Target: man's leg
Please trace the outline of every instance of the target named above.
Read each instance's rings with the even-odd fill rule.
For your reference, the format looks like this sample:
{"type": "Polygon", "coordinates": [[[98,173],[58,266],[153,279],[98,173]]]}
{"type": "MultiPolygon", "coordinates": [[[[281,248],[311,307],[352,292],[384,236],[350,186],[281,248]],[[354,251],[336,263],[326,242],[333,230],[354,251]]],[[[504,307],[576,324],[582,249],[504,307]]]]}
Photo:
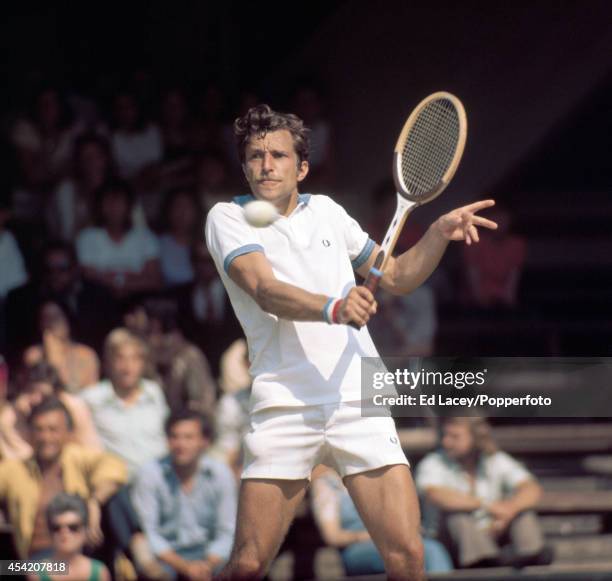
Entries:
{"type": "Polygon", "coordinates": [[[270,564],[276,555],[294,517],[296,509],[303,498],[308,484],[308,480],[246,479],[242,481],[240,490],[236,532],[233,549],[229,561],[219,575],[219,579],[236,581],[243,580],[261,579],[265,574],[270,564]]]}
{"type": "Polygon", "coordinates": [[[499,556],[499,548],[493,538],[488,531],[478,527],[475,519],[470,513],[458,512],[445,515],[444,526],[454,548],[455,548],[457,560],[460,567],[469,567],[489,561],[491,562],[499,556]]]}
{"type": "Polygon", "coordinates": [[[420,534],[420,513],[418,500],[409,468],[400,464],[380,468],[345,477],[344,482],[367,528],[383,559],[388,578],[392,580],[425,581],[423,565],[423,546],[420,534]]]}

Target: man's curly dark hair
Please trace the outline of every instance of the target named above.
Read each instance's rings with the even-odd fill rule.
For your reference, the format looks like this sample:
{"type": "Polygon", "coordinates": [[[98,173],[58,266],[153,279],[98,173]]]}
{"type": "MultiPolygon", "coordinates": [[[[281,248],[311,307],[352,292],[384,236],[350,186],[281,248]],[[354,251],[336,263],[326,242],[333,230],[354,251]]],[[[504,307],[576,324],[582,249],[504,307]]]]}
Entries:
{"type": "Polygon", "coordinates": [[[310,144],[309,135],[310,131],[299,117],[293,114],[280,113],[273,110],[266,104],[261,104],[249,109],[245,115],[236,119],[234,123],[234,134],[236,138],[241,163],[245,162],[245,150],[249,139],[253,136],[262,137],[267,133],[279,130],[288,130],[293,138],[294,148],[298,158],[298,164],[304,161],[308,161],[310,144]]]}

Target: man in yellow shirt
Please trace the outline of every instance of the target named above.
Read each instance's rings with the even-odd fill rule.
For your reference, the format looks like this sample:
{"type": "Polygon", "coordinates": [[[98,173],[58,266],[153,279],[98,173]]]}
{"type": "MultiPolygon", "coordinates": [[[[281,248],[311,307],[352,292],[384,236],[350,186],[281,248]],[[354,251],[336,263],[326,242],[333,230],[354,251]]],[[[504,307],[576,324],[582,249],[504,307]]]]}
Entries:
{"type": "Polygon", "coordinates": [[[96,546],[102,541],[101,522],[101,506],[114,495],[127,480],[127,470],[123,462],[110,454],[82,447],[68,442],[73,421],[66,408],[58,399],[48,399],[32,410],[30,421],[34,454],[28,460],[5,460],[0,463],[0,501],[6,504],[9,521],[13,528],[15,547],[19,557],[23,559],[42,554],[52,547],[44,516],[47,505],[57,493],[62,492],[79,495],[87,501],[89,510],[88,541],[96,546]]]}

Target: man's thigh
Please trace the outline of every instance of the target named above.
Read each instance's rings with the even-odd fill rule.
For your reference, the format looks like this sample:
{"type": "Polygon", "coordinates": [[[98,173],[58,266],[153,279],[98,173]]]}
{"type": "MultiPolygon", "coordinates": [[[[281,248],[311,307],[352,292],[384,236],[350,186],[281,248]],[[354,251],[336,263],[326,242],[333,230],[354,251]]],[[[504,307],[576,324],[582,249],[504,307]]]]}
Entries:
{"type": "Polygon", "coordinates": [[[409,468],[402,464],[396,464],[344,477],[344,482],[374,542],[383,554],[398,548],[398,543],[403,546],[408,542],[417,543],[420,538],[420,512],[418,500],[413,480],[409,468]]]}
{"type": "Polygon", "coordinates": [[[234,554],[246,555],[269,565],[279,549],[293,519],[298,506],[303,499],[308,485],[308,480],[243,479],[240,490],[236,533],[234,545],[234,554]]]}

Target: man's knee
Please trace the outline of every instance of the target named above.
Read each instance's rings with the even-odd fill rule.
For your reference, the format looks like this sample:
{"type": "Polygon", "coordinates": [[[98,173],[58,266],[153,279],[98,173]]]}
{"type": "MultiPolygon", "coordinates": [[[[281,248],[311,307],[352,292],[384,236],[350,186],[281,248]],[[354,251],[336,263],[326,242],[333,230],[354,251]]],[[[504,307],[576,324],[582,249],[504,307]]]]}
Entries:
{"type": "Polygon", "coordinates": [[[424,548],[421,538],[416,538],[395,543],[384,551],[382,556],[385,563],[387,574],[392,577],[395,575],[422,568],[424,560],[424,548]]]}
{"type": "Polygon", "coordinates": [[[247,581],[261,579],[265,576],[267,565],[265,561],[253,552],[249,551],[239,551],[231,557],[230,561],[221,574],[220,579],[235,581],[247,581]]]}

